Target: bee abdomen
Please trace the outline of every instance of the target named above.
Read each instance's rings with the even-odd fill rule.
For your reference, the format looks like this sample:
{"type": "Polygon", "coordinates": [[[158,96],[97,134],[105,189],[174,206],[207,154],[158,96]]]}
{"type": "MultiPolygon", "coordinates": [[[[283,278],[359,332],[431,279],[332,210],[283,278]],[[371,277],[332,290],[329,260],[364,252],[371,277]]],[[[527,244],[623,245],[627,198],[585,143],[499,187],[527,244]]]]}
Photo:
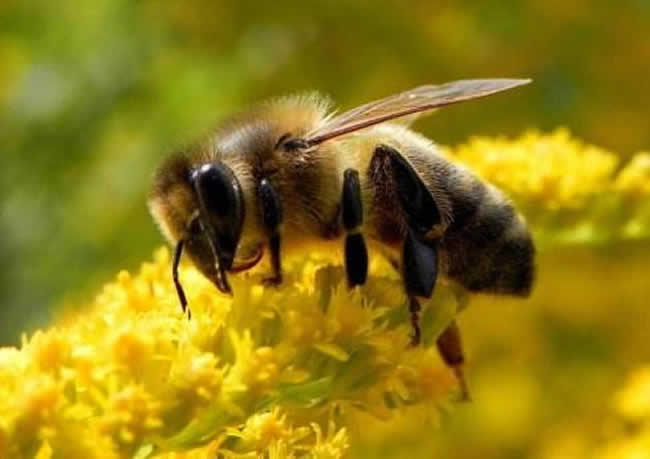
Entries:
{"type": "Polygon", "coordinates": [[[498,190],[489,185],[485,185],[475,178],[466,176],[454,185],[454,179],[450,176],[450,198],[452,202],[453,221],[447,230],[443,240],[447,261],[447,275],[460,283],[470,291],[526,296],[530,293],[534,278],[534,264],[535,248],[530,234],[522,217],[518,215],[513,207],[498,190]]]}

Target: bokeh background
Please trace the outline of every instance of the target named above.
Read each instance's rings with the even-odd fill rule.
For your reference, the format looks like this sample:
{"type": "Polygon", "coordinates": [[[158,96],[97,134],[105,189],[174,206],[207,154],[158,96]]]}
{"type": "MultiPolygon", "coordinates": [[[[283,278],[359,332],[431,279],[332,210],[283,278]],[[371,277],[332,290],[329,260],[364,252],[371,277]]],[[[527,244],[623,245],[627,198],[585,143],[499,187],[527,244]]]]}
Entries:
{"type": "MultiPolygon", "coordinates": [[[[16,344],[22,334],[50,322],[53,317],[86,301],[120,268],[134,268],[163,242],[144,205],[152,171],[165,153],[205,131],[230,112],[258,100],[295,91],[318,89],[348,107],[420,84],[479,77],[533,77],[535,84],[488,100],[452,107],[418,124],[418,128],[442,144],[455,145],[476,134],[516,136],[530,127],[545,131],[564,125],[576,136],[626,157],[650,147],[650,1],[574,1],[540,0],[489,2],[412,1],[300,2],[97,0],[90,2],[0,1],[0,257],[1,261],[0,345],[16,344]]],[[[527,303],[481,298],[461,319],[468,344],[476,403],[451,410],[453,414],[425,433],[427,441],[422,443],[422,423],[396,421],[383,443],[358,443],[369,457],[399,457],[406,440],[413,451],[435,445],[437,453],[422,450],[422,457],[579,457],[586,442],[601,435],[612,392],[621,385],[627,371],[648,359],[648,245],[640,242],[612,247],[564,247],[543,252],[538,290],[527,303]]]]}

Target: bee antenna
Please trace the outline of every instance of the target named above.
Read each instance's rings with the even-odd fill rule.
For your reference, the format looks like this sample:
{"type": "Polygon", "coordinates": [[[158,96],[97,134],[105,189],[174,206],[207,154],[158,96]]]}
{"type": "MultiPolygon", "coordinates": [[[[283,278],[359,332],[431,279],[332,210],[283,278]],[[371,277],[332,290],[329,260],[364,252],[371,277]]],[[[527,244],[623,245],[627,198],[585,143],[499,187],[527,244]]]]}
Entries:
{"type": "Polygon", "coordinates": [[[184,245],[185,241],[182,239],[177,242],[174,253],[172,268],[172,272],[173,280],[177,293],[181,306],[183,312],[184,314],[187,310],[188,318],[191,318],[191,312],[187,305],[187,299],[179,278],[178,269],[184,245]]]}

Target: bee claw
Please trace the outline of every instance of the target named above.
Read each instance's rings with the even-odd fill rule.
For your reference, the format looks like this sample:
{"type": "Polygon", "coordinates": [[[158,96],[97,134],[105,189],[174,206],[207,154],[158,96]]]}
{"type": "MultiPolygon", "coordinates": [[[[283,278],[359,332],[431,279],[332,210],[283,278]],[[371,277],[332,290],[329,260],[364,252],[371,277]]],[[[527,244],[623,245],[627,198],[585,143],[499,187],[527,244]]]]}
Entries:
{"type": "Polygon", "coordinates": [[[462,366],[454,366],[453,371],[458,383],[460,390],[460,402],[471,402],[472,399],[462,366]]]}

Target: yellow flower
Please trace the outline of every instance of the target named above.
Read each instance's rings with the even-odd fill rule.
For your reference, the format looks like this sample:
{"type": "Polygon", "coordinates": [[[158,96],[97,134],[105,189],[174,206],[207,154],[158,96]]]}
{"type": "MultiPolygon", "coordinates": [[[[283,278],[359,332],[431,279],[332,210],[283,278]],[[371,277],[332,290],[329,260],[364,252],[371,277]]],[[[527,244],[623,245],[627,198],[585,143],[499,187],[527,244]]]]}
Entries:
{"type": "Polygon", "coordinates": [[[534,229],[538,244],[544,245],[563,243],[601,243],[621,239],[637,239],[650,237],[650,181],[649,153],[639,153],[618,172],[619,160],[615,154],[572,138],[567,129],[559,129],[549,135],[530,132],[513,141],[503,138],[473,138],[467,144],[444,150],[450,159],[466,164],[483,178],[505,191],[516,203],[534,229]]]}
{"type": "Polygon", "coordinates": [[[321,427],[317,423],[312,423],[312,428],[314,431],[316,438],[315,444],[311,450],[311,454],[314,459],[337,459],[342,457],[344,453],[348,448],[348,438],[344,428],[337,430],[333,422],[328,423],[328,430],[326,436],[323,435],[321,427]]]}
{"type": "MultiPolygon", "coordinates": [[[[423,347],[410,348],[408,315],[400,277],[387,262],[374,258],[366,286],[349,291],[337,259],[319,251],[288,261],[285,283],[280,289],[263,287],[257,274],[233,276],[234,297],[224,297],[194,268],[185,264],[180,270],[193,314],[191,321],[181,313],[170,275],[170,254],[163,248],[135,274],[122,271],[81,314],[65,318],[54,327],[24,338],[20,349],[0,349],[0,457],[52,459],[145,457],[186,458],[240,457],[245,458],[342,458],[350,448],[349,423],[356,413],[369,413],[384,420],[411,409],[434,415],[456,390],[453,377],[436,356],[435,339],[468,302],[468,295],[442,278],[423,312],[423,347]]],[[[542,245],[567,242],[596,243],[611,239],[650,237],[649,178],[648,154],[639,154],[616,175],[617,160],[611,153],[580,143],[561,130],[550,135],[529,133],[516,140],[479,138],[446,153],[454,160],[470,164],[480,175],[504,189],[521,208],[542,245]]]]}
{"type": "MultiPolygon", "coordinates": [[[[153,262],[144,263],[138,275],[121,272],[114,283],[107,284],[88,311],[48,331],[40,331],[24,341],[22,349],[3,349],[0,353],[0,413],[0,445],[9,451],[8,457],[130,457],[182,450],[209,451],[241,455],[256,454],[298,456],[307,451],[317,457],[341,457],[348,444],[344,428],[336,426],[332,408],[364,407],[369,410],[398,408],[371,394],[385,394],[386,400],[398,397],[408,398],[410,403],[445,397],[445,391],[434,391],[437,376],[446,389],[444,371],[418,373],[418,368],[432,366],[431,353],[409,348],[407,319],[399,279],[385,267],[374,267],[368,288],[347,292],[341,267],[331,267],[327,258],[311,257],[293,262],[286,286],[278,290],[261,287],[256,278],[233,278],[234,299],[223,297],[190,266],[183,266],[182,274],[194,314],[191,320],[181,314],[169,275],[170,256],[166,249],[159,250],[153,262]],[[78,435],[97,448],[91,455],[84,447],[70,448],[72,435],[78,435]],[[394,304],[375,304],[376,300],[394,298],[394,304]],[[328,435],[323,435],[318,418],[327,426],[328,435]]],[[[450,321],[457,304],[443,283],[429,309],[448,311],[445,321],[450,321]]],[[[435,330],[425,327],[429,343],[445,324],[442,320],[435,330]]]]}
{"type": "Polygon", "coordinates": [[[567,129],[559,129],[550,135],[543,135],[536,132],[530,132],[514,142],[503,139],[474,138],[467,144],[457,148],[455,154],[462,161],[468,163],[486,179],[503,189],[511,191],[515,196],[524,197],[533,205],[553,210],[564,209],[583,209],[602,186],[609,182],[618,162],[617,156],[596,147],[587,145],[571,137],[567,129]]]}

